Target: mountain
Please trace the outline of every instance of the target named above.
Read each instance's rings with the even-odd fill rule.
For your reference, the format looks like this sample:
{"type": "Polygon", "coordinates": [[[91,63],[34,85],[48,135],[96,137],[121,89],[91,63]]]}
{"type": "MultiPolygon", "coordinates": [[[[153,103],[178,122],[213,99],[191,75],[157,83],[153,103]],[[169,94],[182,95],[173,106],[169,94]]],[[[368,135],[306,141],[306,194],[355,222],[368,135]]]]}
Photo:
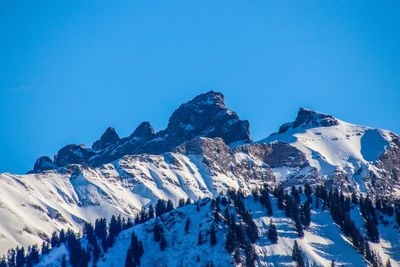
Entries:
{"type": "MultiPolygon", "coordinates": [[[[205,198],[214,198],[232,189],[241,191],[246,197],[255,188],[265,184],[272,188],[282,187],[286,189],[307,183],[314,188],[322,185],[328,189],[338,189],[345,194],[370,195],[372,199],[382,199],[393,204],[400,199],[400,137],[389,131],[346,123],[332,116],[301,108],[294,121],[281,126],[278,132],[256,142],[251,141],[249,121],[243,120],[226,106],[223,94],[211,91],[195,97],[179,107],[171,116],[166,129],[156,132],[149,122],[143,122],[129,136],[121,138],[112,126],[89,148],[81,144],[70,144],[60,149],[53,159],[45,155],[37,160],[32,171],[24,176],[7,173],[0,174],[0,252],[4,253],[11,247],[32,245],[49,239],[53,231],[69,228],[79,232],[85,222],[92,222],[101,217],[110,218],[113,214],[132,218],[144,207],[154,206],[159,199],[171,200],[176,206],[181,199],[199,200],[205,198]]],[[[388,249],[387,255],[397,254],[386,247],[395,245],[390,238],[384,244],[380,244],[379,249],[388,249]]],[[[287,246],[279,249],[286,251],[286,256],[278,257],[276,262],[286,259],[293,242],[288,240],[287,246]]],[[[268,254],[271,248],[266,244],[259,244],[268,254]]],[[[257,225],[260,232],[266,231],[260,221],[257,225]]],[[[322,233],[315,232],[317,240],[323,240],[322,233]]],[[[196,218],[201,224],[206,218],[196,218]]],[[[317,262],[317,256],[313,256],[313,261],[317,262]]],[[[330,228],[326,231],[339,232],[330,228]]],[[[319,223],[333,223],[328,220],[319,223]]]]}
{"type": "MultiPolygon", "coordinates": [[[[312,168],[316,170],[317,177],[312,178],[339,188],[344,191],[350,192],[354,191],[396,198],[400,197],[400,137],[390,131],[351,124],[340,120],[328,115],[301,108],[295,120],[280,127],[278,132],[260,141],[260,143],[283,142],[289,144],[302,152],[312,168]]],[[[277,174],[284,180],[290,177],[293,170],[285,168],[276,170],[277,174]]]]}
{"type": "Polygon", "coordinates": [[[212,138],[219,137],[223,139],[226,144],[239,143],[246,143],[250,142],[249,124],[248,121],[240,120],[237,114],[231,110],[227,108],[224,102],[224,96],[220,93],[210,91],[195,97],[190,101],[180,106],[170,117],[167,128],[157,133],[148,122],[141,123],[131,135],[125,138],[120,139],[114,128],[108,128],[104,134],[89,149],[83,145],[70,144],[60,149],[54,158],[54,162],[48,157],[42,157],[37,160],[33,169],[33,173],[65,166],[69,164],[85,164],[96,167],[120,158],[126,155],[146,153],[151,154],[161,154],[165,152],[170,151],[184,142],[197,137],[208,137],[212,138]]]}

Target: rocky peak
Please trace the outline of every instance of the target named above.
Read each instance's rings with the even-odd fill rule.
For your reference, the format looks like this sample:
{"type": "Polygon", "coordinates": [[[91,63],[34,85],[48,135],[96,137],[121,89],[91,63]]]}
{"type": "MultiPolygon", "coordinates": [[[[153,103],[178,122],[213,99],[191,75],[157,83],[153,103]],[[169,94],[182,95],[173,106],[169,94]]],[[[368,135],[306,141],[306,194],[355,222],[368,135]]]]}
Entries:
{"type": "Polygon", "coordinates": [[[34,165],[33,172],[39,172],[47,170],[49,170],[53,169],[57,167],[54,163],[52,159],[47,156],[43,156],[39,158],[38,158],[35,163],[34,165]]]}
{"type": "Polygon", "coordinates": [[[326,127],[333,126],[339,124],[339,121],[334,117],[330,115],[325,114],[316,112],[312,110],[303,107],[299,109],[299,110],[295,121],[286,123],[280,126],[278,134],[284,133],[291,128],[305,128],[326,127]]]}
{"type": "Polygon", "coordinates": [[[339,121],[334,117],[330,115],[325,114],[316,112],[306,108],[300,108],[300,109],[294,122],[292,128],[296,128],[300,126],[304,128],[309,127],[327,127],[337,125],[339,124],[339,121]]]}
{"type": "Polygon", "coordinates": [[[69,164],[77,164],[87,162],[91,156],[95,155],[94,151],[85,147],[84,145],[71,144],[65,146],[59,150],[56,156],[54,161],[57,166],[65,166],[69,164]]]}
{"type": "Polygon", "coordinates": [[[155,135],[156,134],[154,129],[150,123],[148,122],[142,122],[135,130],[130,136],[131,138],[134,137],[138,138],[145,141],[152,139],[155,135]]]}
{"type": "Polygon", "coordinates": [[[105,148],[119,141],[120,139],[120,138],[115,129],[111,127],[110,127],[106,129],[106,130],[101,137],[101,138],[93,143],[92,148],[96,150],[100,150],[105,148]]]}
{"type": "Polygon", "coordinates": [[[220,137],[228,144],[238,141],[250,142],[249,122],[245,120],[240,120],[239,116],[234,112],[226,107],[224,100],[224,96],[220,93],[210,91],[208,92],[197,96],[190,101],[180,106],[172,115],[169,120],[168,126],[165,131],[169,136],[173,136],[178,146],[183,141],[192,139],[192,138],[201,136],[210,137],[220,137]]]}
{"type": "Polygon", "coordinates": [[[69,164],[74,164],[85,163],[92,166],[96,166],[107,163],[127,155],[146,153],[151,154],[160,154],[166,152],[171,151],[183,143],[198,137],[221,138],[221,142],[229,145],[233,143],[246,143],[250,142],[249,124],[248,120],[240,120],[239,116],[233,111],[226,107],[223,94],[212,91],[198,95],[188,102],[179,106],[177,110],[171,115],[167,128],[157,133],[155,131],[149,122],[142,122],[129,137],[120,139],[114,128],[108,128],[98,141],[94,142],[92,149],[81,145],[69,145],[62,148],[57,154],[54,161],[56,166],[65,166],[69,164]]]}

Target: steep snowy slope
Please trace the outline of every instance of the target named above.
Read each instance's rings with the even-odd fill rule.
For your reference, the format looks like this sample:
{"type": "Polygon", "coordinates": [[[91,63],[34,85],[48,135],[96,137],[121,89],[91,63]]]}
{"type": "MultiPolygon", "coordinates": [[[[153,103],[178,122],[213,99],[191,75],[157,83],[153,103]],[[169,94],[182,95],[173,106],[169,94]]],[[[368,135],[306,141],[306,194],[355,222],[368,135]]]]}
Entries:
{"type": "MultiPolygon", "coordinates": [[[[393,133],[385,130],[350,124],[335,118],[330,115],[323,114],[302,108],[299,112],[295,121],[282,125],[278,132],[259,142],[262,143],[270,143],[276,141],[288,143],[303,152],[311,166],[318,170],[318,176],[340,187],[344,190],[355,187],[362,192],[385,194],[393,194],[396,198],[400,196],[400,187],[399,137],[393,133]]],[[[284,179],[286,174],[290,174],[290,170],[278,168],[274,171],[284,179]]]]}
{"type": "MultiPolygon", "coordinates": [[[[215,221],[215,210],[212,206],[210,199],[203,199],[196,204],[188,205],[124,231],[118,237],[115,243],[97,263],[98,266],[124,266],[127,252],[133,231],[143,244],[144,253],[140,260],[141,266],[212,266],[245,266],[246,256],[244,250],[240,249],[240,264],[226,249],[226,241],[229,228],[225,208],[227,207],[231,214],[237,214],[231,203],[227,206],[220,204],[219,220],[215,221]],[[156,224],[162,225],[164,236],[167,244],[165,250],[161,250],[159,243],[154,240],[153,231],[156,224]],[[210,241],[211,237],[210,230],[213,224],[216,230],[216,245],[211,245],[210,241]],[[185,225],[188,218],[190,222],[187,232],[185,229],[185,225]],[[202,240],[199,245],[199,232],[202,240]]],[[[252,197],[247,197],[244,202],[246,208],[252,216],[257,227],[259,237],[252,246],[256,254],[255,266],[296,266],[292,258],[292,251],[295,240],[299,244],[305,259],[306,266],[330,266],[333,259],[337,266],[369,266],[365,258],[354,249],[350,242],[342,233],[339,227],[334,223],[328,210],[320,207],[312,210],[312,223],[304,232],[304,238],[298,237],[294,223],[291,219],[286,217],[283,211],[277,209],[276,200],[272,201],[273,215],[268,217],[266,208],[252,197]],[[268,230],[271,219],[276,226],[278,234],[278,242],[274,245],[268,238],[268,230]]],[[[383,236],[379,244],[369,243],[374,251],[378,251],[380,256],[385,262],[390,258],[392,266],[400,266],[400,252],[396,239],[400,238],[399,232],[394,223],[390,223],[385,229],[391,232],[391,237],[383,236]]],[[[48,255],[43,256],[38,266],[45,267],[60,264],[63,255],[65,254],[68,260],[68,251],[62,246],[55,249],[48,255]]],[[[238,225],[244,225],[237,219],[238,225]]],[[[352,208],[357,211],[357,205],[352,208]]],[[[82,244],[86,244],[84,239],[82,244]]]]}
{"type": "Polygon", "coordinates": [[[231,149],[221,139],[199,138],[184,143],[173,152],[156,155],[143,154],[126,156],[119,160],[96,168],[80,165],[71,165],[67,167],[35,174],[22,175],[0,174],[0,212],[2,220],[0,220],[0,252],[4,253],[8,249],[17,245],[24,246],[40,242],[50,236],[53,231],[68,228],[78,230],[84,221],[94,222],[99,217],[109,218],[113,215],[134,216],[144,205],[155,204],[158,199],[171,199],[176,205],[181,198],[195,200],[216,195],[229,189],[242,189],[246,194],[257,185],[264,183],[275,184],[275,179],[267,163],[272,161],[282,166],[294,166],[306,164],[302,162],[286,162],[284,157],[276,157],[276,154],[284,155],[296,154],[296,149],[284,144],[245,146],[241,148],[231,149]]]}

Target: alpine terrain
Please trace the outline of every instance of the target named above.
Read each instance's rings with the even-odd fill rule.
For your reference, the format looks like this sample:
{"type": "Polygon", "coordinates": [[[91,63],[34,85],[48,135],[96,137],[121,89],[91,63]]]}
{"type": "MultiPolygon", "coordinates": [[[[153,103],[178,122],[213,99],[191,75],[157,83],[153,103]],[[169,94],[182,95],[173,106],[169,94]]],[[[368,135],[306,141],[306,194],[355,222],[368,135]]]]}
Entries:
{"type": "Polygon", "coordinates": [[[70,144],[60,149],[54,157],[43,156],[38,159],[27,175],[0,173],[0,253],[5,255],[0,261],[0,266],[400,266],[400,137],[393,132],[348,123],[329,115],[302,108],[292,122],[283,124],[276,132],[257,142],[251,139],[249,122],[242,119],[225,105],[224,95],[211,91],[195,97],[177,108],[171,116],[165,129],[156,131],[149,122],[142,122],[128,137],[120,137],[114,128],[108,128],[90,148],[82,144],[70,144]]]}

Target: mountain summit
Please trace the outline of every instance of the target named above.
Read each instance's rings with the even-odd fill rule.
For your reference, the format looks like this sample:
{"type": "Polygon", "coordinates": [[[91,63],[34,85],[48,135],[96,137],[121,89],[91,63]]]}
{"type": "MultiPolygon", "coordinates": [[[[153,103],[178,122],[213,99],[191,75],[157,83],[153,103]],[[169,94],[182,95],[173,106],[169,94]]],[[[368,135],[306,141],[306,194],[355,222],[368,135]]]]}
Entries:
{"type": "Polygon", "coordinates": [[[291,128],[304,128],[327,127],[332,126],[340,124],[336,118],[331,115],[321,113],[302,107],[298,112],[296,119],[292,122],[286,123],[281,126],[278,133],[281,134],[285,132],[291,128]]]}
{"type": "Polygon", "coordinates": [[[120,158],[125,155],[145,153],[152,154],[160,154],[171,150],[185,142],[197,137],[208,137],[212,138],[219,137],[223,139],[226,144],[241,143],[247,143],[251,141],[249,127],[249,122],[246,120],[240,120],[239,116],[233,111],[226,107],[223,94],[211,91],[197,96],[174,111],[169,120],[167,128],[157,133],[148,122],[142,122],[130,136],[121,139],[113,127],[109,127],[101,137],[89,148],[83,145],[71,144],[60,149],[54,158],[54,162],[48,157],[42,157],[37,160],[32,171],[37,172],[66,166],[70,164],[80,164],[84,163],[93,166],[98,166],[120,158]]]}

